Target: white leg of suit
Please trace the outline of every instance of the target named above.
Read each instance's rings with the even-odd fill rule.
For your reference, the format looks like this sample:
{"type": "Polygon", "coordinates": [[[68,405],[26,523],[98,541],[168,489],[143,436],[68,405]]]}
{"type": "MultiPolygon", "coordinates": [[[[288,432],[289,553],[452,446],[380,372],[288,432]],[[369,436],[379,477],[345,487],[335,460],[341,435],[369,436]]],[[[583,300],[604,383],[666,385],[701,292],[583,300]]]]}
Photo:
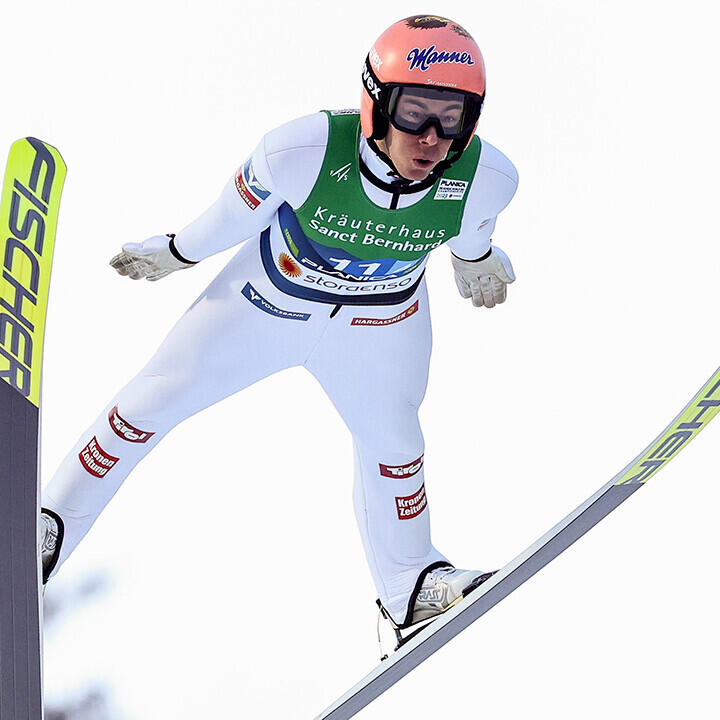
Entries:
{"type": "Polygon", "coordinates": [[[422,569],[443,558],[431,545],[428,509],[424,495],[422,466],[416,467],[425,449],[416,413],[425,392],[431,341],[429,314],[424,283],[410,300],[397,306],[345,306],[331,319],[332,306],[301,300],[279,292],[267,279],[260,260],[256,241],[249,241],[178,322],[145,368],[113,399],[64,460],[44,494],[43,504],[64,518],[65,536],[55,572],[84,536],[135,465],[177,424],[199,411],[281,369],[303,364],[318,378],[351,431],[355,445],[355,509],[371,570],[382,602],[399,622],[403,620],[409,596],[422,569]],[[417,300],[417,310],[401,320],[387,325],[352,324],[353,317],[390,319],[412,306],[417,300]],[[115,407],[123,423],[138,432],[128,435],[114,429],[108,416],[115,407]],[[142,433],[153,434],[141,442],[142,433]]]}
{"type": "Polygon", "coordinates": [[[283,310],[306,312],[308,303],[281,294],[270,284],[259,261],[256,242],[249,241],[238,253],[178,322],[145,368],[113,399],[64,460],[44,493],[43,504],[60,515],[65,522],[65,534],[56,571],[86,533],[132,469],[161,439],[166,433],[186,418],[274,372],[303,362],[327,322],[327,312],[318,313],[306,321],[281,318],[267,313],[241,293],[247,283],[268,302],[283,310]],[[104,455],[117,460],[102,479],[88,472],[78,456],[93,439],[104,455]],[[145,443],[129,442],[117,435],[111,427],[107,413],[116,406],[123,420],[138,429],[154,435],[145,443]]]}
{"type": "Polygon", "coordinates": [[[431,330],[426,288],[423,282],[413,297],[401,305],[384,307],[343,306],[330,325],[305,365],[320,381],[353,435],[355,454],[354,506],[369,565],[381,600],[397,622],[402,622],[406,613],[408,599],[422,570],[431,564],[445,559],[431,544],[429,514],[424,493],[424,469],[422,465],[424,442],[418,419],[418,410],[425,393],[431,347],[431,330]],[[388,325],[352,324],[353,317],[389,319],[414,306],[416,301],[418,310],[400,321],[388,325]]]}

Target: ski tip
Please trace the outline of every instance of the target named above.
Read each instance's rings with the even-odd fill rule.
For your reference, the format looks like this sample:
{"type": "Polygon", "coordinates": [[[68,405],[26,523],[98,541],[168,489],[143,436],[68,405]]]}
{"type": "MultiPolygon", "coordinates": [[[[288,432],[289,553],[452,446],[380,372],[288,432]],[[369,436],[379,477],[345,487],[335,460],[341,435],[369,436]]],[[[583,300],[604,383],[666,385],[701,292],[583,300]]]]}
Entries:
{"type": "Polygon", "coordinates": [[[55,158],[56,163],[62,167],[62,169],[66,171],[67,166],[61,153],[55,146],[48,142],[33,136],[25,136],[27,137],[19,138],[12,143],[10,149],[10,154],[12,154],[13,150],[18,149],[26,144],[28,144],[36,150],[40,146],[46,148],[49,153],[55,158]]]}

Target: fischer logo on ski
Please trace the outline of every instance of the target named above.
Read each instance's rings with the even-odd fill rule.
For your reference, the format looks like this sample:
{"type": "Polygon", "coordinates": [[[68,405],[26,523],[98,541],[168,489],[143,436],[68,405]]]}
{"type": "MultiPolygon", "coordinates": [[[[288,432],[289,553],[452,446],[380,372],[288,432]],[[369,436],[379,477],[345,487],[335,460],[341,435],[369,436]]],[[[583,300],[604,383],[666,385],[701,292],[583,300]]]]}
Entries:
{"type": "Polygon", "coordinates": [[[720,410],[720,380],[719,380],[707,390],[700,393],[671,425],[665,433],[634,463],[629,468],[617,481],[617,485],[636,483],[641,484],[646,482],[709,422],[720,410]]]}
{"type": "Polygon", "coordinates": [[[65,173],[65,168],[48,146],[33,137],[14,145],[23,156],[28,175],[17,176],[9,163],[3,188],[2,205],[2,233],[4,238],[0,279],[0,377],[34,404],[39,407],[42,346],[57,210],[65,173]]]}

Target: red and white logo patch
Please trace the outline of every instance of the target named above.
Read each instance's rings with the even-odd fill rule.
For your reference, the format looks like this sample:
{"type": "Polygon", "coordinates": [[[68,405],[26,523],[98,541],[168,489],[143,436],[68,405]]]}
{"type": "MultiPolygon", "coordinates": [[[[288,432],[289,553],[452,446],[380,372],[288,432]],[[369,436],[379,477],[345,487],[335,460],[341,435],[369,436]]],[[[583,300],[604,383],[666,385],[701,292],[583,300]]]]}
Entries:
{"type": "Polygon", "coordinates": [[[253,210],[257,208],[261,202],[259,198],[255,197],[248,187],[243,176],[242,167],[237,173],[235,179],[235,183],[237,191],[248,206],[253,210]]]}
{"type": "Polygon", "coordinates": [[[356,317],[351,320],[351,325],[378,326],[384,326],[393,324],[403,320],[417,312],[419,305],[419,299],[410,307],[398,314],[390,318],[374,318],[356,317]]]}
{"type": "Polygon", "coordinates": [[[87,472],[98,478],[104,477],[115,464],[119,458],[111,456],[102,449],[98,443],[96,437],[94,437],[78,455],[81,463],[87,472]]]}
{"type": "Polygon", "coordinates": [[[118,413],[118,408],[116,405],[108,414],[109,423],[115,434],[124,440],[134,443],[145,443],[155,434],[152,432],[147,432],[139,429],[126,422],[118,413]]]}
{"type": "Polygon", "coordinates": [[[427,501],[426,497],[424,483],[415,494],[407,497],[397,497],[395,498],[398,517],[400,520],[411,519],[423,512],[427,505],[427,501]]]}
{"type": "Polygon", "coordinates": [[[424,458],[422,454],[419,458],[405,465],[397,466],[391,466],[380,463],[379,466],[381,475],[386,477],[397,478],[404,478],[411,477],[419,472],[423,466],[424,458]]]}
{"type": "Polygon", "coordinates": [[[238,192],[244,201],[251,210],[255,210],[261,203],[261,202],[269,197],[270,193],[259,181],[255,175],[252,163],[252,159],[248,159],[244,165],[237,171],[235,179],[235,185],[238,192]]]}

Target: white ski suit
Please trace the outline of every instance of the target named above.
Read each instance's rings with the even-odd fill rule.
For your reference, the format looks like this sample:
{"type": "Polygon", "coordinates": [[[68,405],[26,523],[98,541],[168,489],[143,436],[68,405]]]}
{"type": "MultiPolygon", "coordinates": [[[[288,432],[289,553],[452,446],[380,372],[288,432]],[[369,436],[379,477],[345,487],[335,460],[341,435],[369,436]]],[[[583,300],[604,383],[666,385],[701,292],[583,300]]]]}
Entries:
{"type": "MultiPolygon", "coordinates": [[[[65,534],[57,569],[78,544],[135,465],[177,424],[197,412],[279,370],[302,364],[319,380],[353,435],[355,451],[354,507],[369,564],[382,603],[399,624],[407,617],[409,597],[423,569],[446,558],[432,546],[423,467],[424,442],[417,415],[426,387],[431,346],[430,316],[423,273],[427,255],[410,269],[393,259],[362,263],[349,257],[329,259],[326,265],[304,263],[288,249],[281,216],[301,206],[309,196],[321,172],[328,142],[328,115],[320,112],[291,122],[267,134],[212,207],[175,237],[175,247],[184,258],[195,262],[237,244],[245,244],[181,318],[144,369],[114,397],[66,457],[44,493],[43,504],[64,519],[65,534]],[[372,388],[372,408],[367,403],[368,388],[372,388]]],[[[483,141],[479,162],[467,196],[460,233],[448,242],[456,256],[475,260],[488,252],[497,214],[510,202],[518,183],[515,168],[499,151],[483,141]]],[[[371,202],[383,208],[407,208],[435,189],[414,182],[399,193],[389,187],[389,169],[360,136],[358,151],[365,168],[361,186],[371,202]]],[[[336,175],[340,184],[347,169],[340,167],[336,175]]]]}

